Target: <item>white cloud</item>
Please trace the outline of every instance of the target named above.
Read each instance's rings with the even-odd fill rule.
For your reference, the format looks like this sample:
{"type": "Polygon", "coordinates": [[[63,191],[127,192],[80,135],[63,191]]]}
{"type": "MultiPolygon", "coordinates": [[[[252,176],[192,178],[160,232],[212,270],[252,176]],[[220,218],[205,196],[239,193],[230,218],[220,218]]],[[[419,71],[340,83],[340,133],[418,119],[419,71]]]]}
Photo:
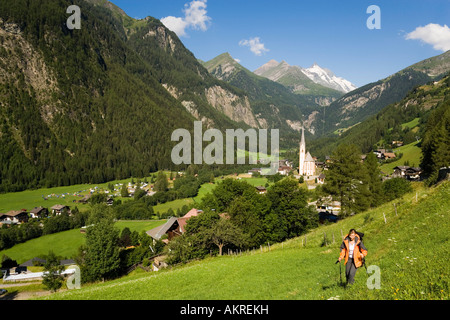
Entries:
{"type": "Polygon", "coordinates": [[[180,37],[186,36],[186,32],[185,29],[186,29],[188,25],[184,19],[182,18],[171,16],[167,16],[169,17],[162,18],[161,21],[168,29],[174,32],[180,37]]]}
{"type": "Polygon", "coordinates": [[[247,40],[241,40],[239,43],[240,46],[248,46],[253,53],[258,56],[261,56],[264,52],[268,52],[270,50],[264,47],[266,46],[264,44],[260,42],[260,38],[259,37],[255,37],[247,40]]]}
{"type": "Polygon", "coordinates": [[[432,45],[435,50],[446,51],[450,50],[450,28],[446,25],[442,26],[438,24],[431,23],[423,27],[422,26],[418,27],[413,31],[405,35],[406,40],[420,40],[428,44],[432,45]]]}
{"type": "Polygon", "coordinates": [[[206,11],[207,4],[207,0],[195,0],[185,5],[185,9],[183,11],[185,15],[184,17],[178,17],[170,16],[162,18],[161,21],[167,28],[174,32],[180,37],[187,36],[186,29],[191,28],[196,30],[207,31],[211,18],[207,14],[207,9],[206,11]]]}
{"type": "Polygon", "coordinates": [[[241,61],[240,59],[236,58],[233,59],[238,63],[242,62],[241,61]]]}

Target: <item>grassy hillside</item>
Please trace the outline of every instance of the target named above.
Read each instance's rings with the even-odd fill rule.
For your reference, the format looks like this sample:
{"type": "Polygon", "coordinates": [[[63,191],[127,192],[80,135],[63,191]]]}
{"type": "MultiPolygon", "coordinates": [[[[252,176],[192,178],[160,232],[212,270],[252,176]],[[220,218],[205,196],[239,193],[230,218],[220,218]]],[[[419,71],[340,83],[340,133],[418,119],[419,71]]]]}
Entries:
{"type": "Polygon", "coordinates": [[[211,299],[259,299],[263,300],[318,299],[449,299],[449,289],[450,269],[446,261],[450,253],[450,246],[448,232],[450,225],[450,181],[435,188],[426,189],[419,184],[414,184],[414,191],[395,201],[398,212],[394,211],[393,203],[388,203],[376,209],[365,212],[331,225],[323,226],[304,236],[271,246],[234,256],[215,257],[166,270],[158,273],[135,274],[114,281],[86,286],[79,290],[67,291],[44,297],[48,299],[211,299]],[[366,263],[370,266],[377,265],[381,271],[381,289],[369,290],[366,285],[367,277],[364,267],[357,272],[355,285],[346,289],[339,285],[339,266],[334,264],[338,256],[341,239],[341,231],[344,235],[351,227],[365,233],[365,244],[369,251],[366,263]],[[329,245],[323,246],[325,234],[329,245]]]}
{"type": "Polygon", "coordinates": [[[415,142],[417,137],[423,138],[423,134],[428,118],[433,111],[441,107],[445,108],[450,102],[449,98],[450,86],[450,77],[447,76],[439,81],[434,82],[418,87],[411,91],[401,101],[392,104],[386,107],[375,115],[355,126],[339,132],[338,128],[335,128],[335,133],[341,133],[339,136],[335,134],[325,136],[321,138],[314,140],[309,144],[310,152],[317,157],[323,157],[331,154],[336,147],[341,144],[354,144],[361,148],[362,152],[365,153],[379,147],[388,147],[394,141],[403,141],[406,145],[415,142]]]}
{"type": "Polygon", "coordinates": [[[418,167],[420,164],[422,152],[418,142],[416,142],[394,149],[394,152],[398,154],[403,153],[402,157],[396,161],[384,164],[381,166],[381,170],[386,173],[391,174],[393,173],[393,169],[397,166],[403,166],[406,161],[408,161],[410,166],[414,167],[418,167]]]}

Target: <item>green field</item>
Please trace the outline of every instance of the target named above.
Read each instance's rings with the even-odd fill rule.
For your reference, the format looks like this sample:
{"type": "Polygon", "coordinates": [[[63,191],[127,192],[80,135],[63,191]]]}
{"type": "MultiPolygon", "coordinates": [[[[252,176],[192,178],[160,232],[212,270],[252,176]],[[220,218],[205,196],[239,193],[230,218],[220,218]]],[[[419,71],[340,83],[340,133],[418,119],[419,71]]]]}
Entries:
{"type": "Polygon", "coordinates": [[[402,124],[401,127],[402,125],[402,130],[406,129],[404,128],[408,128],[410,129],[414,128],[419,125],[420,118],[416,118],[411,121],[407,123],[402,124]]]}
{"type": "Polygon", "coordinates": [[[40,206],[49,208],[56,204],[61,204],[73,207],[77,206],[82,211],[90,206],[78,203],[74,203],[75,200],[79,200],[83,198],[83,196],[89,193],[90,189],[97,190],[107,190],[109,183],[115,184],[120,183],[128,183],[133,179],[129,178],[130,179],[117,180],[101,184],[87,184],[49,188],[42,188],[34,190],[28,190],[20,192],[16,192],[0,194],[0,213],[5,213],[11,210],[15,210],[24,209],[29,210],[40,206]]]}
{"type": "MultiPolygon", "coordinates": [[[[93,186],[86,184],[84,185],[78,185],[63,187],[51,188],[49,189],[45,188],[34,190],[30,190],[19,192],[0,194],[0,212],[5,213],[11,210],[15,210],[24,209],[29,210],[41,206],[49,208],[56,204],[62,204],[74,207],[73,201],[82,199],[83,195],[89,193],[89,188],[93,186]],[[82,196],[74,196],[74,193],[80,194],[82,196]],[[44,200],[45,197],[49,200],[44,200]]],[[[83,206],[80,204],[75,204],[80,208],[83,206]]]]}
{"type": "MultiPolygon", "coordinates": [[[[47,235],[18,244],[13,247],[6,250],[0,251],[0,257],[5,254],[20,264],[39,255],[47,255],[50,249],[57,255],[69,258],[76,254],[80,245],[84,244],[85,238],[85,234],[81,233],[79,229],[74,229],[53,234],[47,235]]],[[[120,230],[126,227],[130,228],[130,230],[139,232],[143,231],[147,231],[164,223],[167,220],[151,220],[147,221],[118,221],[115,226],[120,230]]]]}
{"type": "Polygon", "coordinates": [[[390,163],[384,164],[381,167],[381,171],[389,174],[393,174],[393,169],[397,166],[404,166],[405,161],[409,161],[409,165],[412,167],[418,167],[420,164],[422,154],[421,149],[418,145],[418,141],[410,144],[394,149],[395,154],[403,153],[403,157],[398,160],[390,163]]]}
{"type": "Polygon", "coordinates": [[[187,198],[185,199],[179,199],[160,204],[157,205],[153,207],[155,214],[158,212],[160,213],[164,213],[171,209],[175,212],[179,209],[180,209],[185,205],[189,206],[195,202],[191,198],[187,198]]]}
{"type": "MultiPolygon", "coordinates": [[[[30,210],[36,206],[50,207],[56,204],[65,204],[74,207],[75,205],[81,210],[87,210],[91,206],[85,204],[73,203],[73,200],[77,200],[82,197],[73,195],[74,193],[83,195],[88,193],[90,188],[107,189],[108,182],[104,184],[92,185],[87,184],[47,189],[41,189],[12,193],[0,194],[0,212],[5,212],[24,208],[30,210]],[[46,196],[48,200],[42,199],[46,196]]],[[[0,257],[4,254],[16,260],[19,264],[32,258],[38,255],[45,255],[51,249],[58,255],[68,258],[76,254],[78,247],[84,243],[84,235],[80,233],[79,229],[75,229],[55,234],[47,235],[16,245],[9,249],[0,252],[0,257]]],[[[184,205],[193,206],[201,201],[204,196],[215,188],[216,184],[209,183],[205,183],[200,187],[198,195],[194,198],[180,199],[157,205],[153,207],[155,213],[164,213],[171,209],[175,211],[182,208],[184,205]]],[[[161,224],[160,221],[149,220],[151,221],[117,221],[117,227],[121,229],[128,226],[132,231],[147,231],[161,224]]],[[[263,185],[267,182],[267,178],[240,178],[255,186],[263,185]]],[[[131,179],[115,181],[110,183],[129,183],[131,179]]],[[[221,178],[216,178],[216,183],[222,180],[221,178]]]]}
{"type": "Polygon", "coordinates": [[[304,236],[271,246],[249,252],[234,256],[215,257],[156,273],[135,274],[105,283],[86,285],[79,290],[60,292],[42,299],[83,299],[92,300],[115,299],[185,299],[256,300],[333,299],[449,299],[450,271],[447,260],[450,255],[450,239],[447,234],[450,227],[450,181],[436,188],[426,189],[420,184],[414,184],[414,191],[395,201],[398,213],[393,210],[393,203],[389,203],[331,225],[322,226],[304,236]],[[351,227],[365,233],[364,242],[369,251],[367,265],[380,271],[380,289],[368,289],[367,284],[368,276],[363,268],[358,270],[355,284],[345,290],[339,283],[339,266],[334,264],[338,256],[342,233],[346,234],[351,227]],[[323,246],[325,236],[328,244],[323,246]]]}

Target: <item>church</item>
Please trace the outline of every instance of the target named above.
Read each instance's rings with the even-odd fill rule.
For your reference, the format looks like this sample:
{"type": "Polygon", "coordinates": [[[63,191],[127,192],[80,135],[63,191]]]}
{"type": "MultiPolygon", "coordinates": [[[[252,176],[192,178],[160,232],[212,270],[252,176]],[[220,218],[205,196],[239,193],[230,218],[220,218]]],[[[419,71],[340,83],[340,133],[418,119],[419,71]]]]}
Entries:
{"type": "Polygon", "coordinates": [[[306,147],[304,133],[304,129],[302,126],[302,133],[300,145],[299,158],[299,175],[304,176],[314,176],[316,172],[316,168],[314,160],[309,152],[306,153],[306,147]]]}

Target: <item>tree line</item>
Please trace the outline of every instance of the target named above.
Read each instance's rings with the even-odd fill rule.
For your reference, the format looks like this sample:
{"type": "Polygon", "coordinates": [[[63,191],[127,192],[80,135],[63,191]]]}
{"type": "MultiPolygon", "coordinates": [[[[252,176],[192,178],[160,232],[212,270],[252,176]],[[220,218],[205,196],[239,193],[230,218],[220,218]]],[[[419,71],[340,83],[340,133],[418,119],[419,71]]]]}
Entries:
{"type": "Polygon", "coordinates": [[[385,202],[390,201],[412,190],[409,182],[402,178],[396,178],[387,180],[383,182],[381,178],[381,173],[375,153],[369,153],[364,162],[361,159],[361,150],[355,145],[348,145],[342,144],[332,154],[329,169],[325,171],[325,183],[321,189],[319,186],[318,193],[322,191],[322,195],[332,195],[334,199],[340,201],[341,205],[340,217],[344,217],[367,210],[378,206],[385,202]]]}
{"type": "Polygon", "coordinates": [[[300,188],[297,180],[288,177],[275,183],[267,190],[267,194],[259,194],[254,187],[244,181],[230,179],[226,179],[219,183],[213,191],[205,196],[199,206],[204,211],[200,215],[189,219],[186,226],[186,233],[173,239],[169,244],[169,263],[179,263],[198,258],[203,258],[212,253],[217,254],[222,254],[224,248],[245,250],[258,247],[262,244],[279,242],[302,234],[318,225],[318,216],[316,210],[307,204],[308,195],[306,189],[300,188]]]}
{"type": "Polygon", "coordinates": [[[51,234],[82,227],[85,226],[88,214],[88,212],[81,212],[75,207],[69,216],[68,211],[63,211],[60,215],[56,215],[46,218],[33,219],[28,222],[11,226],[3,225],[0,231],[0,251],[10,248],[17,244],[22,243],[27,241],[44,235],[51,234]]]}

